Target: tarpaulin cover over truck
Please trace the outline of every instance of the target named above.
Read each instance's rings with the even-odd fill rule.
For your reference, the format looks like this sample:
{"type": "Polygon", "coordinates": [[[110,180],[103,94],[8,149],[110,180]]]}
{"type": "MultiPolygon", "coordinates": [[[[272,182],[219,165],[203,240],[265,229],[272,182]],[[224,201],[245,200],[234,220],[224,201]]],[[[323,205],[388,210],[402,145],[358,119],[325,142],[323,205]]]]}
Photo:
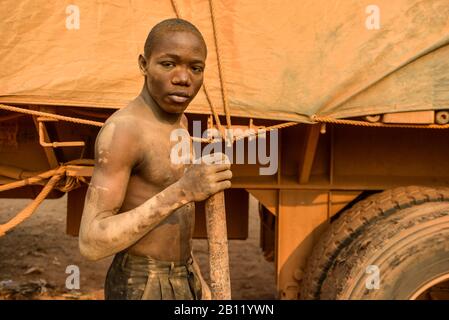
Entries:
{"type": "MultiPolygon", "coordinates": [[[[355,0],[317,0],[287,1],[255,0],[184,0],[86,1],[2,0],[0,6],[0,103],[42,104],[120,108],[140,92],[143,79],[138,70],[137,58],[143,47],[147,35],[152,26],[163,19],[176,17],[175,7],[180,17],[193,22],[203,33],[209,48],[205,81],[211,100],[219,112],[224,112],[217,60],[218,51],[230,111],[233,116],[240,116],[309,122],[312,115],[340,118],[399,111],[439,109],[449,108],[449,0],[378,0],[374,2],[379,9],[380,28],[372,30],[365,25],[372,12],[368,7],[373,1],[355,0]],[[74,19],[70,4],[79,8],[79,28],[67,28],[68,19],[74,19]],[[215,22],[215,39],[211,15],[212,11],[215,22]]],[[[210,113],[210,107],[202,90],[187,111],[198,113],[210,113]]]]}

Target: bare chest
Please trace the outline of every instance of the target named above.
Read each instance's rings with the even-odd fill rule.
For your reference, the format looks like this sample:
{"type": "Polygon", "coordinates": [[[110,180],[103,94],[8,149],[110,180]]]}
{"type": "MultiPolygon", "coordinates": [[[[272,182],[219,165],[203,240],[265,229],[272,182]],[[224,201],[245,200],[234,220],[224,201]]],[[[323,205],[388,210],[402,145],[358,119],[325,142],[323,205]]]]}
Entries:
{"type": "Polygon", "coordinates": [[[144,181],[147,183],[162,189],[167,187],[180,179],[184,173],[185,165],[172,155],[178,142],[169,140],[171,131],[166,129],[161,129],[153,134],[148,134],[142,137],[141,145],[143,156],[142,161],[137,168],[136,174],[144,181]]]}

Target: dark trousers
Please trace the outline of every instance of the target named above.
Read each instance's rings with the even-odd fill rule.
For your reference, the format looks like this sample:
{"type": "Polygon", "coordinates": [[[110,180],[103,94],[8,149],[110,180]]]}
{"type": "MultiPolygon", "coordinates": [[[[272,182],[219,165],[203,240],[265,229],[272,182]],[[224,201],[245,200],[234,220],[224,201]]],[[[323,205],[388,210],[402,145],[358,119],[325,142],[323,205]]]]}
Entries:
{"type": "Polygon", "coordinates": [[[120,252],[115,257],[108,271],[105,283],[105,300],[201,300],[201,283],[193,268],[193,259],[189,258],[184,264],[164,261],[159,261],[149,257],[131,255],[125,252],[120,252]]]}

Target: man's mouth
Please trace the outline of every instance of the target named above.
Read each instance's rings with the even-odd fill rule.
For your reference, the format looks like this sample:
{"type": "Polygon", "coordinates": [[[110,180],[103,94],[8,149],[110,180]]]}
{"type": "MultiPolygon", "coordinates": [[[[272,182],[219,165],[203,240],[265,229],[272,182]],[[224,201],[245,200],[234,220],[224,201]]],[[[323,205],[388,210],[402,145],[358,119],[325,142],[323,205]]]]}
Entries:
{"type": "Polygon", "coordinates": [[[169,94],[170,99],[176,103],[184,103],[188,101],[190,97],[187,93],[183,92],[177,92],[169,94]]]}

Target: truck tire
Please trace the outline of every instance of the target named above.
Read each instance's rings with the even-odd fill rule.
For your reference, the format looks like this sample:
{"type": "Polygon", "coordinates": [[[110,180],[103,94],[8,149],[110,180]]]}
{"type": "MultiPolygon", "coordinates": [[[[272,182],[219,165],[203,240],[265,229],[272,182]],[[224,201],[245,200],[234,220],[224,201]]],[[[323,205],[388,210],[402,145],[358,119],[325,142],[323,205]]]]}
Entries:
{"type": "Polygon", "coordinates": [[[445,202],[438,203],[426,203],[403,209],[383,220],[366,228],[356,240],[342,250],[334,261],[322,285],[320,299],[380,299],[384,300],[416,298],[425,286],[433,283],[439,278],[441,283],[449,278],[449,203],[445,202]]]}
{"type": "MultiPolygon", "coordinates": [[[[336,268],[337,264],[347,265],[341,258],[348,252],[362,243],[368,245],[372,239],[365,238],[365,234],[374,227],[377,233],[375,237],[379,237],[389,225],[384,225],[384,221],[390,223],[404,212],[406,208],[415,209],[427,204],[434,205],[441,201],[444,205],[449,204],[449,189],[445,188],[436,189],[432,188],[410,186],[392,189],[371,196],[357,203],[351,208],[346,211],[330,226],[317,243],[308,261],[305,275],[301,284],[301,299],[340,298],[345,290],[340,282],[338,272],[344,269],[336,268]],[[332,294],[332,284],[337,285],[337,281],[339,288],[332,294]]],[[[363,264],[357,263],[346,266],[354,271],[353,267],[362,267],[364,262],[359,261],[363,264]]],[[[352,281],[352,278],[346,278],[346,272],[341,281],[352,281]]],[[[363,270],[364,276],[367,277],[366,266],[363,270]]],[[[359,257],[358,252],[354,257],[359,257]]],[[[369,259],[369,255],[364,258],[369,259]]]]}

